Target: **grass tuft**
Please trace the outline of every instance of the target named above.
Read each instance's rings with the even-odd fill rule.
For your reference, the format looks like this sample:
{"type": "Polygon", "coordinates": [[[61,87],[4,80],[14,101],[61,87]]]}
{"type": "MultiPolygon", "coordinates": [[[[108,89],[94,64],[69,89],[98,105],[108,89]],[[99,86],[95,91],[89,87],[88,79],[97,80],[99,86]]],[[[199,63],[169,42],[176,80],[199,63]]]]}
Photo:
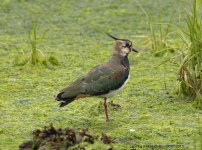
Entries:
{"type": "Polygon", "coordinates": [[[141,43],[144,44],[146,43],[146,45],[140,53],[149,46],[151,45],[151,53],[158,57],[163,56],[165,57],[168,53],[169,52],[173,53],[174,51],[174,50],[169,44],[167,40],[167,36],[169,35],[169,30],[172,16],[171,14],[170,20],[168,24],[166,24],[167,26],[164,30],[162,27],[162,22],[161,24],[162,16],[163,15],[165,19],[165,17],[161,8],[159,1],[158,2],[159,13],[158,14],[158,23],[156,23],[152,20],[154,20],[149,13],[147,13],[144,9],[139,3],[137,0],[136,1],[136,2],[142,10],[146,16],[147,18],[150,31],[150,35],[146,35],[147,38],[148,36],[148,40],[147,40],[141,43]]]}
{"type": "Polygon", "coordinates": [[[52,55],[50,55],[48,59],[49,62],[54,65],[59,65],[62,64],[58,61],[57,57],[56,57],[52,55]]]}
{"type": "Polygon", "coordinates": [[[180,86],[180,90],[184,95],[192,97],[193,96],[195,97],[195,101],[194,104],[196,108],[202,109],[202,87],[201,83],[202,77],[201,73],[202,55],[202,29],[200,28],[201,24],[201,22],[198,18],[198,10],[201,3],[201,1],[197,0],[193,1],[193,11],[192,13],[186,12],[186,17],[185,19],[188,31],[182,28],[180,28],[176,26],[172,26],[173,30],[181,39],[183,43],[184,47],[182,50],[179,50],[180,54],[180,59],[179,74],[180,86]]]}
{"type": "Polygon", "coordinates": [[[23,51],[21,50],[17,56],[15,58],[13,62],[14,65],[19,65],[23,66],[25,65],[29,65],[33,66],[34,65],[41,66],[36,64],[40,64],[45,67],[49,67],[47,66],[53,67],[53,65],[60,65],[60,63],[55,56],[49,56],[49,58],[46,57],[41,50],[37,49],[37,44],[41,43],[41,42],[44,38],[47,31],[47,30],[44,32],[42,38],[40,42],[37,42],[37,34],[36,30],[37,26],[37,22],[36,20],[32,22],[32,31],[29,31],[28,34],[28,42],[31,46],[31,52],[28,58],[26,58],[23,51]]]}
{"type": "MultiPolygon", "coordinates": [[[[198,11],[200,8],[201,0],[195,0],[193,3],[193,9],[192,13],[186,11],[186,18],[185,16],[186,26],[184,27],[182,26],[180,27],[171,23],[171,19],[168,23],[165,23],[167,26],[165,33],[163,34],[161,26],[163,24],[161,23],[156,24],[159,25],[159,34],[154,28],[154,24],[151,18],[141,6],[138,2],[137,2],[149,20],[150,34],[149,38],[149,42],[152,46],[152,52],[156,56],[166,56],[168,51],[172,53],[175,51],[179,53],[177,55],[166,60],[161,63],[162,64],[172,60],[173,62],[178,64],[178,69],[177,73],[179,81],[180,87],[180,92],[186,96],[191,97],[195,99],[194,106],[199,109],[202,109],[202,83],[201,85],[202,75],[201,73],[202,69],[202,30],[202,23],[198,15],[198,11]],[[169,35],[174,35],[176,38],[176,34],[180,38],[180,42],[173,38],[169,35]],[[171,46],[168,41],[174,41],[176,42],[175,47],[171,46]],[[170,28],[173,32],[169,33],[170,28]]],[[[164,12],[160,8],[161,8],[159,3],[159,15],[158,19],[160,23],[161,21],[161,15],[164,12]]],[[[172,19],[172,14],[171,17],[172,19]]]]}
{"type": "Polygon", "coordinates": [[[22,66],[26,64],[28,60],[27,56],[24,54],[23,50],[20,50],[17,55],[16,55],[14,59],[13,64],[17,66],[22,66]]]}

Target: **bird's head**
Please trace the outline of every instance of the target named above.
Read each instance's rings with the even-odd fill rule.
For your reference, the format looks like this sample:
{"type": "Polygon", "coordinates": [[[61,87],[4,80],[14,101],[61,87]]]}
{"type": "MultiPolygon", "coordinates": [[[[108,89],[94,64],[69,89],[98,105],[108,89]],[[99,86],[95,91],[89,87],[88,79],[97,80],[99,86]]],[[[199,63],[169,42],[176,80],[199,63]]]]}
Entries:
{"type": "Polygon", "coordinates": [[[114,53],[114,54],[119,55],[123,57],[128,55],[131,51],[137,52],[137,53],[139,52],[135,50],[132,46],[132,42],[126,39],[119,39],[112,36],[107,33],[106,34],[115,40],[114,53]]]}

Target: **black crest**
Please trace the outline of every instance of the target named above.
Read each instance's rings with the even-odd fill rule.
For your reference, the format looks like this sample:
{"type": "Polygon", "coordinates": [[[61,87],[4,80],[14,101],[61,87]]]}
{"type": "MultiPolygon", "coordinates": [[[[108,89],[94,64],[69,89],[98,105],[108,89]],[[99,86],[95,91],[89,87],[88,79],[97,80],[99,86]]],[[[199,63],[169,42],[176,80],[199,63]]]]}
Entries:
{"type": "Polygon", "coordinates": [[[107,33],[106,32],[107,35],[115,40],[119,40],[119,39],[114,37],[111,35],[107,33]]]}

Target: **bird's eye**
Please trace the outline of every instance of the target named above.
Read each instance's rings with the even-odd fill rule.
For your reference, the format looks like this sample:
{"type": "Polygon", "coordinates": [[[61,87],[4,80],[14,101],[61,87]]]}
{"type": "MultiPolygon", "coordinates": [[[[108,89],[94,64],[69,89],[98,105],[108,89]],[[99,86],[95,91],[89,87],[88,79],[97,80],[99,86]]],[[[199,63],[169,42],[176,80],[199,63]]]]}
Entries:
{"type": "Polygon", "coordinates": [[[129,47],[129,44],[127,42],[125,46],[128,47],[129,47]]]}

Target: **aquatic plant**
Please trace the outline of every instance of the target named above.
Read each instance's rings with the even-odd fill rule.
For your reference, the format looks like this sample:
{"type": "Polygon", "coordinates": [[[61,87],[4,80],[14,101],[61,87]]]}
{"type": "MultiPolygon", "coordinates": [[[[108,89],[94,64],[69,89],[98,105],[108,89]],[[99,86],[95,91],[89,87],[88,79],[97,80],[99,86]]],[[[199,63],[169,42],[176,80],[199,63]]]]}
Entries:
{"type": "Polygon", "coordinates": [[[202,53],[202,30],[201,26],[202,24],[200,20],[198,18],[198,11],[200,7],[201,1],[199,0],[195,0],[193,3],[193,8],[192,13],[186,11],[186,15],[185,19],[188,31],[185,28],[179,27],[175,25],[171,25],[171,27],[175,34],[176,34],[180,37],[182,46],[178,47],[177,51],[178,53],[177,57],[180,57],[179,61],[180,60],[178,72],[178,78],[180,82],[180,92],[187,96],[196,98],[195,99],[194,104],[197,108],[201,109],[202,107],[202,88],[201,81],[202,77],[201,73],[202,53]]]}
{"type": "Polygon", "coordinates": [[[166,18],[161,8],[159,1],[158,2],[158,7],[159,11],[158,16],[158,23],[155,23],[154,19],[152,18],[150,13],[146,12],[142,6],[141,6],[137,0],[136,1],[136,2],[142,10],[146,16],[148,23],[147,23],[149,27],[150,31],[150,35],[146,34],[145,33],[145,37],[147,37],[147,40],[139,44],[139,45],[146,44],[142,50],[140,51],[138,55],[140,55],[145,49],[151,45],[151,53],[155,55],[156,56],[163,56],[165,57],[168,53],[169,52],[174,52],[173,48],[172,47],[169,43],[167,37],[167,35],[169,35],[170,26],[172,15],[171,16],[169,20],[169,24],[166,24],[167,27],[163,29],[161,24],[162,16],[166,19],[166,18]],[[155,28],[156,27],[158,28],[155,28]]]}
{"type": "Polygon", "coordinates": [[[28,31],[28,42],[31,46],[31,51],[30,55],[26,58],[23,51],[21,50],[15,58],[13,62],[16,65],[35,65],[40,64],[46,67],[49,66],[53,67],[53,65],[59,65],[60,63],[55,56],[52,55],[47,58],[43,53],[41,50],[37,49],[37,44],[41,45],[40,44],[44,38],[47,31],[48,30],[45,30],[41,39],[42,40],[38,42],[37,39],[37,34],[36,30],[37,26],[37,22],[36,20],[32,22],[32,31],[28,31]]]}
{"type": "Polygon", "coordinates": [[[101,149],[111,150],[113,149],[111,144],[114,143],[113,139],[109,136],[105,135],[107,134],[102,133],[102,138],[99,138],[99,136],[94,134],[93,132],[88,130],[88,128],[83,128],[80,132],[75,129],[65,128],[66,129],[59,128],[55,128],[51,123],[50,127],[46,125],[42,131],[39,129],[35,130],[32,132],[33,136],[33,140],[24,142],[19,146],[19,150],[24,150],[31,149],[35,150],[36,149],[52,149],[59,150],[63,149],[66,150],[70,148],[71,150],[83,149],[85,150],[91,144],[94,148],[101,149]],[[109,145],[104,145],[104,144],[108,144],[109,145]]]}
{"type": "MultiPolygon", "coordinates": [[[[171,23],[171,18],[168,23],[156,23],[159,27],[160,32],[158,34],[154,29],[154,24],[151,18],[137,1],[136,1],[146,15],[149,21],[150,30],[150,34],[148,42],[150,42],[146,46],[152,45],[152,49],[151,53],[155,54],[157,56],[162,56],[164,53],[164,57],[168,54],[164,52],[168,50],[177,52],[177,54],[166,60],[161,63],[160,65],[172,60],[174,62],[178,65],[178,69],[177,73],[179,81],[180,87],[179,92],[186,96],[195,98],[194,104],[197,108],[202,109],[202,87],[201,81],[202,77],[201,73],[202,53],[202,27],[201,29],[202,22],[198,18],[198,11],[200,8],[201,0],[195,0],[193,3],[193,12],[191,13],[186,10],[186,15],[185,19],[186,23],[186,26],[178,26],[171,23]],[[167,25],[165,36],[162,32],[161,25],[167,25]],[[171,40],[176,43],[174,47],[166,42],[171,40]],[[176,37],[176,34],[179,38],[175,39],[172,39],[172,37],[169,37],[169,33],[176,37]],[[172,29],[172,32],[167,32],[172,29]],[[179,43],[179,39],[181,40],[179,43]]],[[[161,9],[159,3],[159,14],[163,13],[161,9]]],[[[161,20],[161,17],[158,18],[161,20]]]]}

